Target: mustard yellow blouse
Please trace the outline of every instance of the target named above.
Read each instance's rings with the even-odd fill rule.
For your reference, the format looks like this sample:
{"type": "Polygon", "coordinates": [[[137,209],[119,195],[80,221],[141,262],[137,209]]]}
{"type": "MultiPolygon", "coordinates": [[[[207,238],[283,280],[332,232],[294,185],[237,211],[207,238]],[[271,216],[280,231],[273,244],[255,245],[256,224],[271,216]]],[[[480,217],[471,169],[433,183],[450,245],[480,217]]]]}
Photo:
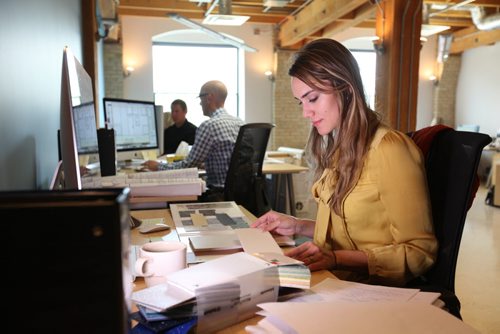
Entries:
{"type": "Polygon", "coordinates": [[[435,262],[438,245],[434,233],[423,158],[419,149],[409,137],[402,133],[381,126],[376,133],[370,148],[359,180],[343,201],[344,219],[334,213],[327,203],[331,195],[331,189],[335,182],[330,169],[325,170],[321,178],[313,185],[312,192],[318,204],[318,210],[313,241],[321,247],[338,250],[361,250],[367,254],[369,277],[351,276],[350,279],[394,286],[402,286],[408,281],[426,272],[435,262]]]}

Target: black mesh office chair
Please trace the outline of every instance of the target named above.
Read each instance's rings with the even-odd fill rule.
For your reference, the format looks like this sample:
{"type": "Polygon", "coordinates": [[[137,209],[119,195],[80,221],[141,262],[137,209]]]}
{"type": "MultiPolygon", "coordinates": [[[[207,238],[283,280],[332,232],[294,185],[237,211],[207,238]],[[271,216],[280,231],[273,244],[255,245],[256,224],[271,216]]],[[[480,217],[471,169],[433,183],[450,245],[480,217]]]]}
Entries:
{"type": "Polygon", "coordinates": [[[239,132],[232,155],[228,171],[225,182],[224,193],[224,201],[234,201],[238,204],[243,206],[254,215],[259,216],[271,209],[265,184],[265,178],[262,173],[263,163],[271,131],[274,125],[267,123],[251,123],[241,126],[239,132]]]}
{"type": "Polygon", "coordinates": [[[426,170],[432,208],[433,223],[439,244],[437,260],[434,266],[422,277],[410,283],[408,287],[416,287],[424,291],[432,291],[442,293],[440,299],[446,303],[445,307],[452,314],[461,319],[460,310],[460,302],[455,293],[455,273],[460,244],[467,213],[474,197],[478,186],[477,169],[483,148],[492,140],[486,134],[458,131],[442,126],[433,126],[410,134],[417,144],[422,148],[425,155],[426,170]],[[432,134],[432,140],[425,138],[425,132],[432,134]]]}

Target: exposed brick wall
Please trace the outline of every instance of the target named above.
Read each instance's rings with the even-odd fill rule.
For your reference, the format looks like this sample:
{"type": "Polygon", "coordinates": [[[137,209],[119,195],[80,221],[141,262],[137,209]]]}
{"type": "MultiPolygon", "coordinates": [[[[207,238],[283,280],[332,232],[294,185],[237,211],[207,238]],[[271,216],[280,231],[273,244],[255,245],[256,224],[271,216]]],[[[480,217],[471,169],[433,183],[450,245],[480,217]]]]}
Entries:
{"type": "Polygon", "coordinates": [[[123,84],[124,76],[123,78],[122,57],[122,43],[104,43],[103,46],[104,69],[105,91],[105,97],[116,98],[123,98],[123,84]]]}
{"type": "Polygon", "coordinates": [[[294,51],[282,50],[276,50],[276,68],[273,105],[273,121],[276,126],[273,130],[273,136],[271,139],[271,149],[276,149],[281,146],[303,149],[306,143],[310,128],[310,122],[302,116],[302,109],[294,98],[291,91],[290,84],[290,78],[288,75],[288,71],[290,63],[290,58],[294,51]]]}
{"type": "Polygon", "coordinates": [[[443,69],[440,80],[436,88],[433,98],[433,114],[434,122],[455,128],[455,106],[457,85],[461,64],[461,54],[459,55],[449,55],[448,59],[443,64],[443,69]]]}

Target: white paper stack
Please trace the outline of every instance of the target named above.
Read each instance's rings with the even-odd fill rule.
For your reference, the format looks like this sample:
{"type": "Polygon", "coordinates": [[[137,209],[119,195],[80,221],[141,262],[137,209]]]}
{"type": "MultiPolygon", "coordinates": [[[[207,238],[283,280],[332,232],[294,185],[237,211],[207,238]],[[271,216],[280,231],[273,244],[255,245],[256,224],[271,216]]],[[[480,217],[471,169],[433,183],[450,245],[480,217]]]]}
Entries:
{"type": "Polygon", "coordinates": [[[434,305],[440,294],[423,292],[416,289],[410,289],[378,286],[327,278],[310,289],[307,293],[280,303],[266,303],[258,305],[262,310],[257,313],[265,317],[256,326],[247,326],[246,331],[251,333],[324,333],[327,328],[339,333],[398,333],[461,333],[465,334],[478,332],[449,313],[434,305]]]}

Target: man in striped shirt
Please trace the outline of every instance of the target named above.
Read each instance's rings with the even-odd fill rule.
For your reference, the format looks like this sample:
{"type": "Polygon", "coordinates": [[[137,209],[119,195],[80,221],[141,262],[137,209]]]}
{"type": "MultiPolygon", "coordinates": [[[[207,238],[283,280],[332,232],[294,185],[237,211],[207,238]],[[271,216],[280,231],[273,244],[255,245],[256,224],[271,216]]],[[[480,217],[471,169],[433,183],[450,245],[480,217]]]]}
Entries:
{"type": "Polygon", "coordinates": [[[150,170],[160,170],[186,168],[193,167],[204,168],[206,171],[206,182],[208,187],[212,189],[220,189],[224,187],[225,180],[234,146],[237,138],[240,126],[244,124],[242,120],[227,113],[224,108],[224,104],[227,96],[227,88],[221,81],[208,81],[201,87],[199,95],[201,105],[204,115],[210,118],[203,122],[198,128],[196,132],[195,141],[188,155],[184,160],[171,163],[161,163],[151,160],[144,163],[145,167],[150,170]]]}

